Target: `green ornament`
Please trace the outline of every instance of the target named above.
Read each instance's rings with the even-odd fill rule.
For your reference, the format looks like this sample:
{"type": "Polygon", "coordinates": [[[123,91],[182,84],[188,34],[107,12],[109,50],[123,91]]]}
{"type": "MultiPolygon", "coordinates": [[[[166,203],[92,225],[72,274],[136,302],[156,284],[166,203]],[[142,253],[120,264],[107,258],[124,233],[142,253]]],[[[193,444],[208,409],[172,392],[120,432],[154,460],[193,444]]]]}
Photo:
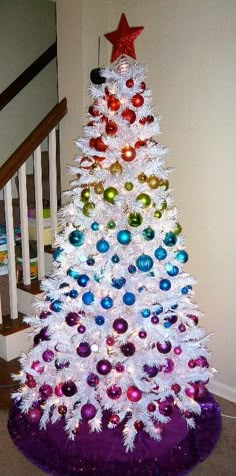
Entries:
{"type": "Polygon", "coordinates": [[[124,186],[124,188],[128,191],[132,191],[134,187],[133,183],[131,182],[126,182],[124,186]]]}
{"type": "Polygon", "coordinates": [[[160,211],[163,211],[167,209],[167,202],[165,201],[163,201],[160,207],[160,211]]]}
{"type": "Polygon", "coordinates": [[[108,202],[109,203],[114,204],[114,200],[116,196],[118,193],[117,189],[113,187],[107,187],[109,188],[105,189],[103,194],[104,200],[108,202]]]}
{"type": "Polygon", "coordinates": [[[141,202],[144,207],[148,207],[151,203],[151,199],[149,195],[145,193],[140,193],[137,197],[137,201],[141,202]]]}
{"type": "Polygon", "coordinates": [[[84,215],[88,217],[89,217],[92,211],[95,207],[95,204],[92,202],[86,202],[83,207],[83,211],[82,209],[84,215]]]}
{"type": "Polygon", "coordinates": [[[160,210],[156,210],[154,213],[154,217],[158,219],[160,219],[162,215],[162,214],[160,210]]]}
{"type": "Polygon", "coordinates": [[[181,225],[178,223],[176,223],[175,227],[173,231],[173,232],[175,235],[179,235],[181,233],[182,229],[181,225]]]}
{"type": "Polygon", "coordinates": [[[88,188],[84,188],[81,193],[81,201],[84,203],[88,201],[90,197],[90,189],[88,188]]]}
{"type": "Polygon", "coordinates": [[[165,191],[168,190],[169,186],[169,181],[167,180],[163,181],[160,183],[161,189],[162,187],[165,191]]]}
{"type": "Polygon", "coordinates": [[[141,225],[143,220],[142,215],[140,213],[132,212],[128,215],[128,221],[129,225],[133,227],[137,227],[141,225]]]}
{"type": "Polygon", "coordinates": [[[116,224],[114,220],[110,220],[107,224],[107,228],[113,230],[111,229],[115,229],[116,228],[116,224]]]}

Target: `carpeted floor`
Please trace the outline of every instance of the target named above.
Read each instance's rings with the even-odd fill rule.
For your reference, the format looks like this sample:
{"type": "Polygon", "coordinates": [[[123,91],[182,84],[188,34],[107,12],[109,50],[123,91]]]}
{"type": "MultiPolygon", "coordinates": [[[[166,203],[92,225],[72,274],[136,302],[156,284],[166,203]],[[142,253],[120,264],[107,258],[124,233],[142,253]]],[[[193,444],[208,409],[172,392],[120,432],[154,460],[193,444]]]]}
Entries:
{"type": "MultiPolygon", "coordinates": [[[[206,461],[199,465],[195,470],[191,472],[191,475],[196,476],[236,476],[236,419],[230,419],[222,416],[223,427],[220,439],[215,449],[206,461]]],[[[0,411],[0,474],[3,476],[42,476],[45,474],[30,463],[16,448],[9,437],[6,425],[7,425],[8,413],[5,411],[0,411]]],[[[236,417],[236,404],[227,401],[218,397],[215,398],[220,402],[222,413],[236,417]]]]}

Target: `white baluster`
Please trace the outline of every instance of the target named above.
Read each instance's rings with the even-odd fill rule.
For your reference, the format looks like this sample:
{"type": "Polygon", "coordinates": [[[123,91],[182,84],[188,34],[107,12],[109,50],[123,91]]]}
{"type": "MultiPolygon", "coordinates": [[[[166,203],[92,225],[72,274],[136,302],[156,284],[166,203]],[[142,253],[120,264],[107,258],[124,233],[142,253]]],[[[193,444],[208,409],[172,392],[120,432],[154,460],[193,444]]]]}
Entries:
{"type": "Polygon", "coordinates": [[[20,209],[21,233],[22,253],[23,274],[23,278],[24,284],[28,285],[31,281],[30,276],[30,266],[29,243],[28,221],[27,212],[27,198],[26,175],[26,168],[25,163],[21,166],[18,172],[19,182],[19,187],[20,209]]]}
{"type": "Polygon", "coordinates": [[[56,152],[56,132],[55,127],[49,135],[49,175],[50,197],[50,206],[51,216],[52,238],[52,244],[53,246],[54,236],[57,231],[57,175],[56,152]]]}
{"type": "Polygon", "coordinates": [[[12,198],[11,181],[9,181],[4,188],[5,215],[6,219],[7,242],[8,256],[8,266],[9,282],[9,286],[10,304],[11,318],[14,319],[18,318],[17,301],[17,290],[16,275],[15,252],[14,234],[13,219],[12,198]]]}
{"type": "Polygon", "coordinates": [[[44,278],[45,274],[44,249],[44,242],[43,219],[43,214],[42,191],[42,179],[41,156],[41,146],[38,146],[34,153],[34,163],[35,185],[35,190],[36,212],[36,228],[37,242],[38,264],[38,278],[40,279],[44,278]]]}
{"type": "Polygon", "coordinates": [[[1,325],[3,321],[2,318],[2,313],[1,298],[1,293],[0,295],[0,323],[1,325]]]}

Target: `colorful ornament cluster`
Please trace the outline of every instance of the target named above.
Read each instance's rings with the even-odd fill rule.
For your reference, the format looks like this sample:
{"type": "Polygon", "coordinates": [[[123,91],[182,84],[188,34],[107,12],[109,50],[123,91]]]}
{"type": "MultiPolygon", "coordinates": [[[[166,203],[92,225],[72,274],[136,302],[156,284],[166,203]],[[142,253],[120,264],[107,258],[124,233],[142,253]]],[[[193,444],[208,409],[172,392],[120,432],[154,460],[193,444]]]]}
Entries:
{"type": "Polygon", "coordinates": [[[54,253],[53,275],[43,282],[44,298],[39,304],[40,314],[26,319],[35,326],[34,347],[21,359],[22,371],[19,378],[22,386],[15,396],[21,397],[21,407],[31,422],[39,421],[43,429],[49,421],[55,422],[60,418],[65,418],[69,438],[75,438],[82,420],[87,420],[92,431],[101,431],[102,414],[105,409],[110,411],[109,427],[113,428],[125,419],[124,442],[127,449],[133,449],[136,433],[145,430],[155,439],[160,439],[163,427],[175,409],[179,408],[189,426],[194,426],[194,414],[201,412],[198,400],[205,395],[205,386],[212,372],[208,365],[205,332],[197,325],[201,314],[192,299],[194,280],[183,268],[188,259],[168,181],[169,171],[164,162],[166,150],[152,137],[159,133],[159,118],[154,116],[151,104],[151,94],[144,81],[144,68],[138,64],[129,65],[119,62],[117,69],[104,69],[102,76],[106,79],[104,83],[90,88],[94,101],[88,111],[89,121],[84,130],[84,137],[75,141],[80,151],[76,159],[80,167],[71,169],[76,176],[71,193],[71,202],[59,212],[64,231],[56,237],[58,247],[54,253]]]}

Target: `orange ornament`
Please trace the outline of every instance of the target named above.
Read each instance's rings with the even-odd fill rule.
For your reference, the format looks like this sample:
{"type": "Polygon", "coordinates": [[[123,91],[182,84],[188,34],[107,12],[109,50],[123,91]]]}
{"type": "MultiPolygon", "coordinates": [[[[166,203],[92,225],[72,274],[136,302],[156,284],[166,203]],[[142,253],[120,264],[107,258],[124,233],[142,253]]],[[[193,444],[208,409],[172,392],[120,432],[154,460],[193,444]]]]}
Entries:
{"type": "Polygon", "coordinates": [[[136,152],[134,148],[132,146],[128,145],[124,146],[121,151],[121,156],[124,161],[129,162],[134,160],[136,156],[136,152]]]}

